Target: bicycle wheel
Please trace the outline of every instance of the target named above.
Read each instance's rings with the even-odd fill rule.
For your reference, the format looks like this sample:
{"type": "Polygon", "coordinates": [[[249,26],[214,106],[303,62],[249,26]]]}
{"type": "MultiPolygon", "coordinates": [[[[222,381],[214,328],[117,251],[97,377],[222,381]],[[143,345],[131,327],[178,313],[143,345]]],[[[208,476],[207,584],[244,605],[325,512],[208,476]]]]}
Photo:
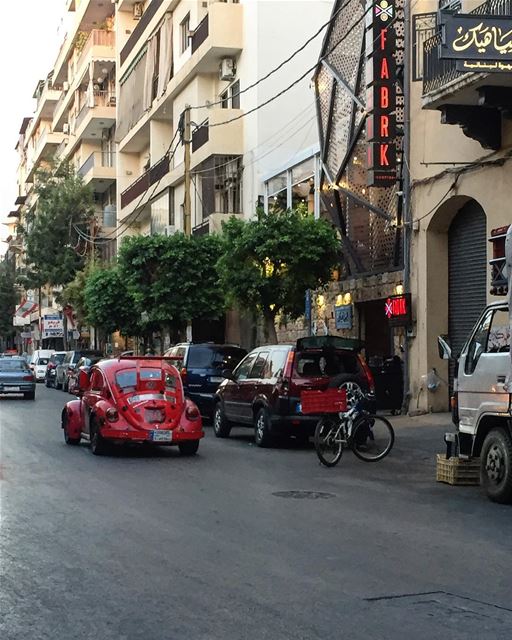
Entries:
{"type": "Polygon", "coordinates": [[[314,442],[315,450],[320,461],[324,465],[328,467],[332,467],[336,465],[341,458],[343,452],[342,431],[339,418],[328,416],[320,419],[316,427],[314,437],[314,442]]]}
{"type": "Polygon", "coordinates": [[[354,453],[359,459],[368,462],[373,462],[383,459],[392,449],[394,442],[394,431],[389,421],[383,417],[367,414],[363,414],[356,419],[351,436],[351,446],[354,453]]]}

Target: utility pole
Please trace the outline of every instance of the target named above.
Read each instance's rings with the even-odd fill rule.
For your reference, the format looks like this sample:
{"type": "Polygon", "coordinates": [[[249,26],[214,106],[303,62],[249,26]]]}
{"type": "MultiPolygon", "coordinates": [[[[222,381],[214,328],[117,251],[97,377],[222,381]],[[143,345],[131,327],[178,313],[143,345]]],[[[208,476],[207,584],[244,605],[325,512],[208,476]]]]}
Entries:
{"type": "Polygon", "coordinates": [[[184,231],[185,235],[191,235],[191,174],[190,170],[191,160],[191,128],[190,105],[186,105],[184,113],[184,129],[183,133],[184,153],[184,165],[185,177],[184,186],[185,190],[184,197],[184,231]]]}

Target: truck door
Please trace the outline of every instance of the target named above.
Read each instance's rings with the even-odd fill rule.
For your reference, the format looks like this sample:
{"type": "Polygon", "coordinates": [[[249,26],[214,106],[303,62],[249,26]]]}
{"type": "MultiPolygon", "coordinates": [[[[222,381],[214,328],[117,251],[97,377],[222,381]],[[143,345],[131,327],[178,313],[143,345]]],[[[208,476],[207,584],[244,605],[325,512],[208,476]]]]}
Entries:
{"type": "Polygon", "coordinates": [[[510,396],[504,389],[505,380],[510,367],[510,336],[508,308],[504,306],[487,309],[482,316],[471,338],[465,346],[461,355],[457,381],[460,430],[473,434],[481,415],[485,413],[507,413],[509,409],[510,396]]]}

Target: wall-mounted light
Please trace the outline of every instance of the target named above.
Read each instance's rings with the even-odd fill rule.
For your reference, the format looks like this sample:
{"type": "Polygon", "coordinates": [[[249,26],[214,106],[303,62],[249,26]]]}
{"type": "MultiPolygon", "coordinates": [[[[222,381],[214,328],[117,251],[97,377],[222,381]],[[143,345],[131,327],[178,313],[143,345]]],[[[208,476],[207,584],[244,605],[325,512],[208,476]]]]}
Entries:
{"type": "Polygon", "coordinates": [[[323,294],[319,294],[317,298],[317,304],[320,308],[321,307],[325,306],[325,297],[323,294]]]}
{"type": "Polygon", "coordinates": [[[404,287],[402,283],[400,283],[395,286],[395,294],[398,295],[403,295],[404,293],[404,287]]]}

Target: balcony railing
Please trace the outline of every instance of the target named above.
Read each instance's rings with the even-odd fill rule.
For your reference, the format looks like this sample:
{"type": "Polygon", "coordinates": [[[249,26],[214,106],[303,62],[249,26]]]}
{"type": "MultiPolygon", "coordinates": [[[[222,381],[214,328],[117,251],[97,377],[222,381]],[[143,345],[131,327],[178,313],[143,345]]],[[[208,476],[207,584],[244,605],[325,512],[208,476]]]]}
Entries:
{"type": "Polygon", "coordinates": [[[108,91],[94,90],[94,106],[92,107],[88,105],[87,100],[80,110],[76,118],[75,124],[72,130],[74,131],[79,128],[79,127],[85,118],[90,109],[101,106],[115,106],[115,101],[116,99],[114,94],[108,91]]]}
{"type": "MultiPolygon", "coordinates": [[[[95,46],[115,47],[115,33],[112,31],[108,31],[100,29],[93,29],[91,32],[77,60],[76,69],[79,70],[88,57],[92,48],[95,46]]],[[[111,57],[115,56],[114,50],[111,57]]]]}
{"type": "Polygon", "coordinates": [[[209,17],[207,13],[203,19],[196,28],[192,36],[191,41],[191,47],[192,55],[207,38],[209,34],[209,17]]]}
{"type": "Polygon", "coordinates": [[[163,178],[169,171],[169,162],[170,158],[168,153],[153,165],[127,188],[126,190],[121,193],[121,207],[123,208],[127,206],[138,197],[143,195],[151,186],[163,178]]]}
{"type": "MultiPolygon", "coordinates": [[[[465,76],[470,75],[471,72],[463,72],[456,69],[456,59],[441,59],[440,54],[442,39],[442,34],[438,33],[426,41],[424,45],[424,64],[423,87],[423,95],[437,90],[453,81],[465,76]]],[[[469,13],[477,15],[499,15],[506,16],[512,14],[512,0],[488,0],[469,13]]]]}
{"type": "Polygon", "coordinates": [[[97,167],[114,167],[115,159],[115,152],[105,152],[94,152],[90,154],[90,155],[77,171],[79,175],[83,177],[96,166],[97,167]]]}
{"type": "Polygon", "coordinates": [[[201,147],[208,142],[209,138],[209,132],[208,121],[204,121],[192,134],[192,151],[195,152],[201,147]]]}

